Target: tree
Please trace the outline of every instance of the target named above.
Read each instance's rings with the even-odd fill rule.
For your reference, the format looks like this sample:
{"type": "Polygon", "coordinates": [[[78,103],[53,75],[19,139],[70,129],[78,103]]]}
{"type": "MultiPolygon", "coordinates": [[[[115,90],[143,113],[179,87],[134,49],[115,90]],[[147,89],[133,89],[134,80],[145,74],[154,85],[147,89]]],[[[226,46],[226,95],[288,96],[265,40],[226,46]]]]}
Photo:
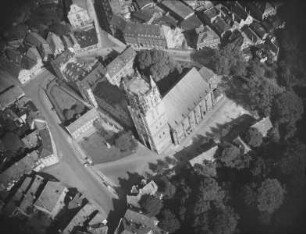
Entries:
{"type": "Polygon", "coordinates": [[[239,216],[235,213],[233,209],[229,207],[221,207],[223,208],[216,209],[214,218],[212,218],[211,229],[212,230],[208,233],[220,234],[219,233],[225,234],[229,233],[228,234],[234,233],[238,224],[239,216]]]}
{"type": "Polygon", "coordinates": [[[282,204],[284,199],[285,194],[285,190],[277,179],[271,179],[269,178],[262,182],[261,186],[258,188],[257,193],[257,200],[256,198],[257,206],[258,210],[262,212],[266,212],[270,214],[274,213],[282,204]]]}
{"type": "Polygon", "coordinates": [[[68,121],[69,121],[74,118],[75,113],[73,109],[65,109],[63,112],[64,116],[67,122],[68,121]]]}
{"type": "Polygon", "coordinates": [[[155,216],[159,214],[163,206],[163,204],[162,200],[161,200],[156,197],[148,195],[144,195],[139,202],[144,211],[146,215],[151,216],[149,217],[155,216]]]}
{"type": "Polygon", "coordinates": [[[72,108],[76,114],[80,114],[83,113],[84,109],[85,111],[85,106],[80,103],[78,103],[74,105],[73,104],[72,108]]]}
{"type": "Polygon", "coordinates": [[[223,149],[220,156],[218,158],[223,165],[227,167],[239,169],[241,169],[249,166],[249,162],[251,159],[249,155],[247,154],[242,154],[239,148],[236,146],[232,144],[227,144],[223,149]]]}
{"type": "Polygon", "coordinates": [[[1,139],[5,149],[9,151],[13,154],[16,154],[19,150],[23,149],[24,146],[18,135],[13,132],[7,132],[3,137],[2,139],[1,139]]]}
{"type": "Polygon", "coordinates": [[[286,91],[276,96],[274,103],[272,112],[272,116],[275,122],[280,124],[289,123],[294,124],[301,118],[304,111],[303,104],[302,100],[292,91],[286,91]]]}
{"type": "Polygon", "coordinates": [[[156,181],[156,182],[158,185],[159,191],[163,194],[165,198],[169,199],[173,197],[176,192],[176,187],[171,183],[167,177],[163,176],[163,177],[156,181]]]}
{"type": "Polygon", "coordinates": [[[119,134],[118,134],[116,138],[115,139],[115,146],[123,152],[130,151],[132,151],[136,149],[137,145],[136,141],[134,140],[132,135],[131,132],[123,132],[119,134]]]}
{"type": "Polygon", "coordinates": [[[246,142],[249,146],[254,147],[258,147],[262,144],[263,138],[262,134],[260,133],[258,129],[254,128],[249,128],[248,131],[247,131],[245,136],[246,142]]]}
{"type": "Polygon", "coordinates": [[[66,35],[70,33],[71,31],[70,26],[68,24],[64,24],[59,22],[54,22],[53,24],[49,26],[49,31],[50,31],[60,36],[66,35]]]}
{"type": "Polygon", "coordinates": [[[180,228],[180,223],[176,216],[168,209],[166,209],[161,212],[160,219],[159,219],[160,221],[158,225],[164,230],[170,233],[174,233],[176,231],[180,228]]]}
{"type": "Polygon", "coordinates": [[[147,76],[152,75],[153,79],[157,82],[162,79],[164,78],[172,72],[176,67],[174,60],[170,57],[168,53],[164,51],[153,49],[155,50],[143,50],[139,52],[136,58],[136,64],[139,69],[147,76]]]}

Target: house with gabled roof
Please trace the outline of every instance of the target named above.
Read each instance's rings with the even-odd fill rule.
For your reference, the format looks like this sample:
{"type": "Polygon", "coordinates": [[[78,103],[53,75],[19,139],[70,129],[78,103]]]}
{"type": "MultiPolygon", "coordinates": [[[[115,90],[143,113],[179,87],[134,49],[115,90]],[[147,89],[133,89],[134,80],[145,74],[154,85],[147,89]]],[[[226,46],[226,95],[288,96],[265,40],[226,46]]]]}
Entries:
{"type": "Polygon", "coordinates": [[[59,182],[53,181],[47,181],[47,182],[42,191],[35,202],[34,205],[35,208],[42,211],[47,214],[52,218],[55,218],[56,216],[59,212],[65,205],[64,200],[68,191],[68,189],[59,182]]]}
{"type": "Polygon", "coordinates": [[[133,67],[134,59],[136,55],[136,53],[132,47],[128,47],[111,62],[110,62],[106,67],[107,72],[105,76],[110,83],[119,87],[121,82],[121,79],[125,76],[131,75],[133,72],[133,67]]]}
{"type": "Polygon", "coordinates": [[[93,23],[93,18],[92,20],[89,14],[89,8],[87,0],[73,0],[71,6],[70,4],[70,9],[67,16],[72,27],[76,29],[83,29],[87,27],[91,27],[93,23]]]}

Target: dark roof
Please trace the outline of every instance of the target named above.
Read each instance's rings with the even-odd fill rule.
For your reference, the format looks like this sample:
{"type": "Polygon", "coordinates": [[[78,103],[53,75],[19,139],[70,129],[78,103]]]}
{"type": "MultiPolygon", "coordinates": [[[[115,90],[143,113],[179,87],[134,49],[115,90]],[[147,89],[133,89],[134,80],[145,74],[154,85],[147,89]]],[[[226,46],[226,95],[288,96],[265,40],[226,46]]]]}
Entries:
{"type": "Polygon", "coordinates": [[[231,27],[220,17],[218,16],[213,23],[213,26],[219,36],[222,36],[223,33],[229,30],[230,30],[231,27]]]}
{"type": "Polygon", "coordinates": [[[18,86],[11,86],[9,87],[0,93],[0,109],[4,109],[15,102],[17,100],[23,96],[25,95],[22,89],[18,86]]]}
{"type": "Polygon", "coordinates": [[[38,47],[42,44],[48,44],[47,41],[38,34],[34,32],[29,32],[26,36],[24,40],[25,43],[33,46],[38,47]]]}
{"type": "Polygon", "coordinates": [[[45,129],[39,131],[40,139],[41,137],[42,145],[40,154],[40,158],[48,157],[49,156],[53,154],[53,149],[52,145],[51,136],[49,131],[46,127],[45,129]]]}
{"type": "Polygon", "coordinates": [[[20,64],[22,59],[22,55],[21,54],[18,50],[12,49],[8,48],[10,49],[6,49],[5,52],[5,53],[7,57],[10,61],[14,61],[16,63],[20,64]]]}
{"type": "Polygon", "coordinates": [[[149,21],[153,15],[154,13],[155,12],[150,9],[145,9],[137,11],[136,11],[132,13],[132,17],[139,21],[139,22],[144,23],[149,21]]]}
{"type": "Polygon", "coordinates": [[[161,2],[161,5],[167,8],[175,14],[179,16],[183,19],[188,19],[186,18],[191,16],[194,12],[190,7],[179,1],[165,0],[161,2]]]}
{"type": "Polygon", "coordinates": [[[248,15],[248,14],[240,3],[236,2],[233,3],[235,4],[231,4],[233,5],[229,7],[232,12],[235,15],[233,16],[238,18],[236,18],[239,23],[242,18],[242,20],[246,20],[246,19],[248,15]]]}
{"type": "Polygon", "coordinates": [[[250,26],[245,25],[245,26],[241,28],[241,30],[248,38],[250,40],[254,43],[256,43],[258,40],[258,36],[248,27],[250,26]]]}
{"type": "Polygon", "coordinates": [[[103,79],[106,73],[106,69],[99,61],[98,63],[92,71],[86,76],[78,81],[77,80],[77,85],[82,87],[84,88],[88,88],[92,87],[98,82],[103,79]]]}
{"type": "Polygon", "coordinates": [[[34,167],[35,167],[37,162],[39,159],[39,157],[36,151],[32,151],[32,152],[28,154],[20,160],[5,170],[0,174],[0,189],[1,191],[1,187],[6,188],[11,182],[16,181],[20,178],[25,174],[30,173],[34,167]]]}
{"type": "Polygon", "coordinates": [[[213,18],[217,16],[218,14],[219,16],[219,10],[217,8],[213,7],[213,8],[208,9],[203,12],[206,17],[211,20],[213,18]]]}
{"type": "Polygon", "coordinates": [[[92,28],[87,30],[77,31],[74,32],[74,35],[77,41],[81,48],[85,48],[94,45],[98,43],[98,39],[96,31],[94,27],[92,28]]]}
{"type": "Polygon", "coordinates": [[[146,6],[151,3],[153,3],[153,0],[135,0],[135,1],[137,5],[140,9],[146,6]]]}
{"type": "Polygon", "coordinates": [[[255,22],[253,22],[250,24],[250,28],[262,39],[267,32],[266,31],[263,26],[260,25],[260,23],[253,21],[255,22]]]}
{"type": "Polygon", "coordinates": [[[96,86],[93,91],[94,95],[104,100],[110,104],[114,105],[116,104],[120,104],[125,100],[125,96],[122,90],[121,90],[116,86],[112,85],[107,81],[100,81],[96,86]]]}
{"type": "Polygon", "coordinates": [[[137,36],[147,37],[145,36],[151,37],[155,37],[164,38],[164,36],[159,25],[147,25],[139,23],[135,23],[127,22],[126,26],[124,30],[124,35],[126,36],[139,37],[137,36]]]}
{"type": "Polygon", "coordinates": [[[163,97],[163,101],[165,105],[166,113],[168,118],[168,122],[170,126],[174,127],[182,121],[194,108],[205,96],[209,90],[209,85],[203,78],[196,68],[192,68],[168,93],[163,97]]]}
{"type": "Polygon", "coordinates": [[[166,25],[172,27],[176,27],[178,23],[178,20],[177,20],[173,17],[168,14],[169,15],[164,15],[161,17],[153,21],[156,24],[162,25],[166,25]]]}
{"type": "Polygon", "coordinates": [[[180,23],[181,28],[185,31],[186,31],[200,27],[202,24],[202,23],[196,15],[192,15],[192,16],[184,20],[180,23]]]}

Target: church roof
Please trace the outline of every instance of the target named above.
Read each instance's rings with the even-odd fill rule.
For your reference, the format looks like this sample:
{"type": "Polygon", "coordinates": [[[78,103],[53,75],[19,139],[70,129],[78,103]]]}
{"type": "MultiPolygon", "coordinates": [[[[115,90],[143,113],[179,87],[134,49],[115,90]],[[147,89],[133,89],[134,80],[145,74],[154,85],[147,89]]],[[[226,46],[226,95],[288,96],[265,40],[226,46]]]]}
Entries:
{"type": "Polygon", "coordinates": [[[182,121],[189,113],[205,96],[209,90],[209,84],[206,82],[204,80],[196,68],[192,68],[164,97],[163,100],[168,118],[168,123],[173,127],[182,121]]]}

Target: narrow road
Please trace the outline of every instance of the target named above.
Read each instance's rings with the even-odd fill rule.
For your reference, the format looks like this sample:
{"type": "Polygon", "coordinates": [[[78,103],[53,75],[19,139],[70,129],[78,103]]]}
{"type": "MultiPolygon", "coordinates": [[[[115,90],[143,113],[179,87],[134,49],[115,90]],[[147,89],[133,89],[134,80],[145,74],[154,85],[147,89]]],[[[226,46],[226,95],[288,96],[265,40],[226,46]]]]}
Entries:
{"type": "Polygon", "coordinates": [[[69,171],[71,175],[69,176],[71,180],[77,180],[77,184],[82,184],[81,192],[85,193],[85,195],[93,200],[104,210],[106,215],[108,215],[110,211],[114,209],[113,204],[113,195],[108,191],[106,187],[102,185],[99,181],[90,174],[89,169],[84,167],[78,159],[77,157],[80,157],[77,152],[73,149],[67,139],[67,134],[59,125],[55,116],[55,113],[46,106],[45,96],[43,94],[45,86],[49,80],[53,79],[53,75],[46,71],[41,74],[34,80],[29,83],[23,87],[25,93],[29,96],[45,118],[48,123],[50,129],[56,145],[58,151],[61,156],[60,163],[64,165],[69,167],[69,171]]]}

